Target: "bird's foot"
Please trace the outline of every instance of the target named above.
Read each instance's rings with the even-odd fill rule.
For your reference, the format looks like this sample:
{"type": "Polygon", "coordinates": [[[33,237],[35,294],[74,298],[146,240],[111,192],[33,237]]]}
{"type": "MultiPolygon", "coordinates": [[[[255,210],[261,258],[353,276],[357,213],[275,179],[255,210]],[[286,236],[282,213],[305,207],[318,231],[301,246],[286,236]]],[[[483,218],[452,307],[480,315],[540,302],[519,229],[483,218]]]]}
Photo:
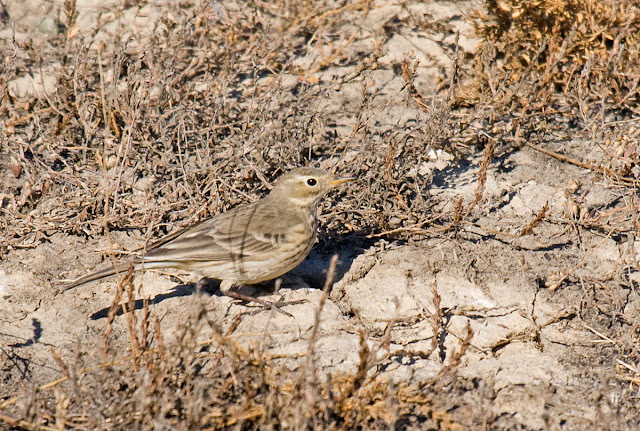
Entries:
{"type": "Polygon", "coordinates": [[[255,315],[264,311],[269,310],[274,310],[279,312],[290,317],[294,317],[293,315],[281,309],[281,307],[292,305],[296,305],[301,304],[308,301],[305,299],[290,301],[283,301],[284,297],[282,295],[278,301],[264,301],[264,303],[261,302],[262,307],[254,311],[249,312],[250,315],[255,315]]]}
{"type": "Polygon", "coordinates": [[[256,314],[266,310],[274,310],[283,314],[290,317],[294,317],[293,315],[281,309],[284,306],[301,304],[307,302],[306,299],[291,301],[285,301],[281,300],[285,297],[281,297],[278,301],[269,301],[258,298],[251,296],[242,294],[232,290],[223,292],[227,296],[249,302],[254,302],[263,306],[254,312],[249,313],[252,314],[256,314]]]}

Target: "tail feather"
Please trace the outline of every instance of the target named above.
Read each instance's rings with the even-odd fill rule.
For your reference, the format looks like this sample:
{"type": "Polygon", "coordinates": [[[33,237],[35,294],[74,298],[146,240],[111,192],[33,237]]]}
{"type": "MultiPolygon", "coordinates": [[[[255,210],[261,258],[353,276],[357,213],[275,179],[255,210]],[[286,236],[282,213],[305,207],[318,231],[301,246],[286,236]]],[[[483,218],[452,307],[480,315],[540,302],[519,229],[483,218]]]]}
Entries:
{"type": "Polygon", "coordinates": [[[110,277],[119,273],[125,273],[132,264],[136,270],[140,264],[127,263],[129,264],[124,264],[110,267],[91,273],[85,275],[77,279],[62,287],[61,290],[63,292],[84,284],[101,279],[105,278],[110,277]]]}

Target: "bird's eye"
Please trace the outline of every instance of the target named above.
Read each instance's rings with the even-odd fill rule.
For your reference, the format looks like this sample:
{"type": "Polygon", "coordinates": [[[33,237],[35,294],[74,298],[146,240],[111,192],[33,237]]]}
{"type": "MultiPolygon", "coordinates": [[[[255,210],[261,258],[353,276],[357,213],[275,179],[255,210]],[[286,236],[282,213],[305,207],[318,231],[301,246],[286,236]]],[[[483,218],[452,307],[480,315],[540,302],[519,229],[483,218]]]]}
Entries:
{"type": "Polygon", "coordinates": [[[317,184],[317,180],[314,178],[308,178],[306,182],[308,186],[313,187],[315,187],[317,184]]]}

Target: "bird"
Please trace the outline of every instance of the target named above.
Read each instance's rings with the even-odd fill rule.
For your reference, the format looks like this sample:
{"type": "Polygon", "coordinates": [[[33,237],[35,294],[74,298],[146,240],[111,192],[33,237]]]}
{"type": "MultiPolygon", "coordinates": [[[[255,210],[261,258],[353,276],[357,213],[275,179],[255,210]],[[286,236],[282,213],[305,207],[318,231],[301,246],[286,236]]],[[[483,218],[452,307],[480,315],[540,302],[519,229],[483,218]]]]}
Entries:
{"type": "Polygon", "coordinates": [[[320,201],[333,189],[341,184],[354,179],[354,177],[340,177],[324,170],[310,167],[292,169],[279,177],[268,195],[252,203],[239,206],[171,234],[148,247],[145,252],[125,265],[119,264],[82,276],[63,287],[63,291],[97,280],[115,275],[133,265],[134,270],[165,268],[179,269],[201,277],[198,286],[204,286],[213,279],[220,281],[220,289],[224,295],[245,301],[252,301],[291,316],[279,308],[305,301],[267,301],[237,292],[238,287],[256,284],[277,278],[299,265],[307,256],[315,243],[318,227],[317,209],[320,201]]]}

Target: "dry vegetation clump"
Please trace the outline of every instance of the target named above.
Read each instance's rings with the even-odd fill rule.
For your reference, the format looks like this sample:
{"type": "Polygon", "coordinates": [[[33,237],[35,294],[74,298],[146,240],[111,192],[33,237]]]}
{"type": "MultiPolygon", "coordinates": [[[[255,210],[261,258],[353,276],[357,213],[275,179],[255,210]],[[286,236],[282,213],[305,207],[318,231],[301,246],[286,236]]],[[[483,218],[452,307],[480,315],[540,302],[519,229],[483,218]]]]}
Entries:
{"type": "Polygon", "coordinates": [[[423,429],[463,430],[462,426],[434,400],[433,393],[444,385],[455,383],[455,370],[469,345],[471,331],[458,352],[453,354],[451,364],[430,381],[418,387],[407,384],[394,385],[381,375],[379,367],[388,359],[388,337],[370,348],[365,333],[360,334],[360,361],[356,373],[329,375],[317,367],[315,337],[310,337],[306,357],[287,358],[266,353],[260,345],[248,348],[235,341],[233,335],[224,335],[218,324],[212,320],[198,297],[173,333],[167,326],[163,328],[146,300],[141,310],[130,312],[135,307],[133,283],[129,273],[115,295],[104,334],[103,354],[78,354],[73,363],[64,362],[55,351],[51,353],[65,376],[25,393],[13,393],[1,402],[0,422],[21,429],[76,429],[99,430],[123,429],[387,429],[391,426],[415,425],[423,429]],[[113,344],[112,329],[114,318],[119,312],[127,324],[128,345],[125,354],[122,344],[113,344]],[[165,341],[163,335],[172,332],[172,341],[165,341]],[[282,358],[291,361],[288,366],[282,366],[282,358]]]}
{"type": "Polygon", "coordinates": [[[80,34],[74,2],[65,2],[65,33],[44,40],[0,41],[7,58],[0,73],[3,93],[1,139],[3,171],[11,173],[0,187],[0,203],[3,210],[0,254],[12,248],[33,247],[57,231],[92,237],[107,230],[139,229],[147,238],[161,236],[177,224],[186,225],[262,195],[269,182],[285,170],[305,164],[318,165],[358,176],[361,181],[344,193],[364,203],[359,207],[338,206],[333,212],[340,234],[376,232],[429,220],[425,189],[431,179],[419,170],[427,157],[426,147],[442,145],[457,129],[450,120],[446,100],[430,108],[425,122],[401,123],[382,133],[374,125],[387,106],[377,106],[377,89],[367,85],[367,74],[378,67],[379,43],[358,43],[364,36],[360,23],[368,16],[370,1],[348,3],[263,3],[232,9],[210,1],[188,8],[177,8],[145,30],[122,37],[80,34]],[[343,113],[341,107],[327,106],[324,97],[346,83],[362,81],[361,101],[357,112],[343,113]],[[39,96],[20,97],[7,85],[28,72],[35,73],[38,86],[52,77],[56,82],[39,96]],[[316,73],[338,65],[350,72],[328,79],[316,73]],[[347,122],[336,114],[355,118],[347,122]]]}
{"type": "Polygon", "coordinates": [[[305,21],[279,31],[273,15],[281,11],[251,7],[230,11],[204,3],[201,7],[183,10],[156,23],[146,44],[139,43],[136,33],[122,39],[91,41],[71,34],[77,15],[69,1],[67,34],[35,44],[3,41],[5,53],[11,53],[11,61],[3,63],[2,149],[4,170],[14,174],[1,188],[3,215],[2,253],[9,247],[32,247],[55,231],[93,236],[105,229],[147,228],[167,230],[166,224],[194,221],[255,197],[256,191],[280,173],[295,166],[327,160],[333,144],[318,128],[317,101],[327,86],[309,82],[303,74],[284,75],[293,71],[291,52],[304,49],[308,36],[345,18],[338,13],[329,21],[320,17],[322,9],[313,11],[305,21]],[[31,69],[59,76],[54,92],[25,101],[14,97],[5,84],[31,69]]]}
{"type": "Polygon", "coordinates": [[[471,103],[491,119],[491,133],[494,138],[513,142],[517,147],[525,140],[536,142],[550,139],[557,142],[585,138],[604,146],[607,156],[590,164],[588,160],[580,160],[596,171],[611,169],[607,174],[638,179],[637,123],[632,119],[639,115],[640,81],[636,66],[640,63],[640,10],[636,1],[604,1],[544,0],[523,2],[507,1],[488,1],[486,10],[476,11],[474,18],[476,31],[481,41],[476,59],[472,69],[477,80],[457,93],[458,103],[471,103]]]}
{"type": "Polygon", "coordinates": [[[483,85],[491,89],[498,105],[516,112],[524,108],[531,111],[557,109],[578,109],[587,118],[614,113],[625,117],[638,113],[635,107],[640,100],[636,65],[640,59],[640,12],[635,1],[606,1],[541,0],[532,2],[490,1],[487,5],[487,12],[476,16],[477,31],[481,37],[480,53],[475,64],[476,71],[481,73],[483,85]]]}

